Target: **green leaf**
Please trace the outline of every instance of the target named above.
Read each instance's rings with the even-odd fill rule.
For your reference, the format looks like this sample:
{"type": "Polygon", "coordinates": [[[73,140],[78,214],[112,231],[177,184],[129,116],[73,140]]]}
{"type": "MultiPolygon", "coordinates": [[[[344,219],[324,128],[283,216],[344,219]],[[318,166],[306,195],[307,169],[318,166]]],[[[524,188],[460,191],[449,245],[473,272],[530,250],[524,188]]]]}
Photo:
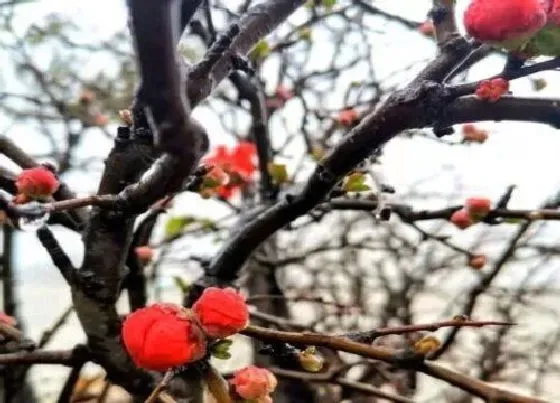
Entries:
{"type": "Polygon", "coordinates": [[[345,179],[343,187],[343,190],[347,192],[360,192],[370,190],[370,188],[365,182],[366,178],[364,174],[360,173],[353,173],[348,176],[345,179]]]}
{"type": "Polygon", "coordinates": [[[231,354],[229,350],[233,342],[232,340],[228,339],[224,339],[215,343],[210,347],[210,351],[212,356],[218,359],[226,360],[231,358],[231,354]]]}
{"type": "Polygon", "coordinates": [[[280,184],[284,183],[288,181],[288,175],[287,171],[286,166],[285,164],[281,164],[269,163],[268,166],[268,171],[271,176],[276,184],[280,184]]]}
{"type": "Polygon", "coordinates": [[[168,240],[174,238],[182,233],[184,228],[196,221],[194,217],[190,216],[179,216],[175,217],[170,217],[166,223],[165,228],[165,238],[168,240]]]}
{"type": "Polygon", "coordinates": [[[267,41],[263,40],[260,40],[254,47],[250,53],[249,54],[249,58],[252,60],[261,60],[265,58],[269,55],[271,50],[269,45],[267,41]]]}
{"type": "Polygon", "coordinates": [[[321,5],[327,9],[329,10],[333,8],[336,3],[336,0],[322,0],[321,5]]]}
{"type": "Polygon", "coordinates": [[[231,354],[228,352],[220,352],[218,353],[212,353],[212,356],[217,359],[223,360],[227,360],[231,358],[231,354]]]}

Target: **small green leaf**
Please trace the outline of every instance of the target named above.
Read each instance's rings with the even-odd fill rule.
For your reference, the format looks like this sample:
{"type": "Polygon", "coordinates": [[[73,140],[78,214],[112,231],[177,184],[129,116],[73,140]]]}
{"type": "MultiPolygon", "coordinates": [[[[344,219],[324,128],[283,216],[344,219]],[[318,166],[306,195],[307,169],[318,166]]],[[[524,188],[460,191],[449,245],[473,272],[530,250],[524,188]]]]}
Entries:
{"type": "Polygon", "coordinates": [[[321,3],[321,5],[325,8],[329,10],[333,8],[336,3],[336,0],[322,0],[321,3]]]}
{"type": "Polygon", "coordinates": [[[224,339],[215,343],[210,347],[210,351],[212,356],[218,359],[226,360],[232,357],[229,351],[231,345],[232,345],[233,341],[229,339],[224,339]]]}
{"type": "Polygon", "coordinates": [[[212,356],[217,359],[223,360],[227,360],[231,358],[231,353],[227,352],[220,352],[218,353],[212,353],[212,356]]]}
{"type": "Polygon", "coordinates": [[[165,227],[165,239],[171,239],[181,234],[184,228],[196,221],[193,216],[179,216],[177,217],[172,217],[167,220],[165,227]]]}
{"type": "Polygon", "coordinates": [[[249,54],[249,58],[252,60],[261,60],[265,58],[269,55],[271,50],[269,45],[267,41],[263,40],[260,40],[254,47],[249,54]]]}
{"type": "Polygon", "coordinates": [[[370,190],[370,188],[365,182],[366,178],[364,174],[360,173],[353,173],[348,176],[345,179],[343,187],[343,190],[347,192],[360,192],[370,190]]]}
{"type": "Polygon", "coordinates": [[[517,218],[516,218],[505,218],[502,222],[515,224],[517,223],[521,223],[525,220],[517,218]]]}
{"type": "Polygon", "coordinates": [[[271,176],[276,184],[280,184],[284,183],[288,181],[288,175],[287,171],[286,166],[285,164],[281,164],[269,163],[268,166],[268,171],[271,176]]]}

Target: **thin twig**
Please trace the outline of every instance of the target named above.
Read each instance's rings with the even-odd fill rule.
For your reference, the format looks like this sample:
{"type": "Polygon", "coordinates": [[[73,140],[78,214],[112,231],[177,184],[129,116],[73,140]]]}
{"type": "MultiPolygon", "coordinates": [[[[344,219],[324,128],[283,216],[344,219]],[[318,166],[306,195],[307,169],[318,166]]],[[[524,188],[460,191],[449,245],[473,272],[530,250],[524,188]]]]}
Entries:
{"type": "Polygon", "coordinates": [[[149,396],[145,401],[145,403],[155,403],[159,397],[159,396],[163,390],[171,380],[172,379],[174,375],[174,371],[171,369],[167,371],[162,379],[157,385],[149,396]]]}

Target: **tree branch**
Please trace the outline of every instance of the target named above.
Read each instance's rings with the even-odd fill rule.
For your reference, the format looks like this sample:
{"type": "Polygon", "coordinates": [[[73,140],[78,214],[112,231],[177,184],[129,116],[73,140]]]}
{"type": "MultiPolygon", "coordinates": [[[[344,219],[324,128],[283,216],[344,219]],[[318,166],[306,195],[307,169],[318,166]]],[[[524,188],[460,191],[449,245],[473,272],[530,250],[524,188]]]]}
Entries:
{"type": "Polygon", "coordinates": [[[228,75],[232,68],[232,56],[239,55],[246,55],[259,40],[274,30],[280,24],[290,16],[297,8],[305,3],[305,0],[269,0],[248,9],[245,14],[238,23],[240,31],[233,41],[228,51],[225,52],[215,64],[208,77],[188,76],[187,92],[193,106],[197,104],[209,95],[216,86],[228,75]]]}
{"type": "Polygon", "coordinates": [[[413,369],[449,383],[454,386],[471,393],[476,396],[489,401],[499,401],[505,403],[546,403],[542,400],[523,396],[496,388],[482,381],[463,375],[432,362],[425,362],[421,356],[408,358],[405,352],[394,350],[388,348],[357,343],[345,338],[315,333],[306,333],[286,332],[254,326],[250,326],[240,333],[268,342],[280,342],[301,345],[310,345],[326,347],[338,351],[342,351],[385,362],[409,369],[413,369]]]}

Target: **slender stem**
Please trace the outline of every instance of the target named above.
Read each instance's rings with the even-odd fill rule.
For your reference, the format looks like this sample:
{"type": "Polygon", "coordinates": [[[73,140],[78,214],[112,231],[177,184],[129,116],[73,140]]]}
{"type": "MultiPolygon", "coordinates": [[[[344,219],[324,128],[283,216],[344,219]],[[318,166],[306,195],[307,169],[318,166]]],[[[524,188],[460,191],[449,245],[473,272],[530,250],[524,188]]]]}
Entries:
{"type": "Polygon", "coordinates": [[[218,371],[214,367],[210,367],[207,371],[205,375],[205,380],[209,390],[212,395],[217,403],[231,403],[233,402],[230,396],[227,384],[223,378],[218,371]]]}
{"type": "Polygon", "coordinates": [[[170,382],[174,375],[174,371],[171,369],[167,371],[162,379],[154,389],[150,395],[145,401],[145,403],[155,403],[160,396],[159,396],[163,390],[168,384],[170,382]]]}

